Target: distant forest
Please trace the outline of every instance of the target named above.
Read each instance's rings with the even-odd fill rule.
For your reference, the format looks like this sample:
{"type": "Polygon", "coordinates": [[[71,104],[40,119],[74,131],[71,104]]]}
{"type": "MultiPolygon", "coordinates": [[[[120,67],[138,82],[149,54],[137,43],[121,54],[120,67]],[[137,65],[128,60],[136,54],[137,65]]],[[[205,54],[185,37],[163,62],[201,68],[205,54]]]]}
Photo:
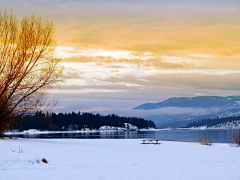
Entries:
{"type": "Polygon", "coordinates": [[[21,131],[31,129],[45,130],[52,131],[61,131],[76,130],[80,130],[84,128],[94,129],[98,129],[102,126],[125,127],[123,123],[129,123],[138,127],[139,128],[146,128],[151,127],[155,128],[155,123],[149,120],[144,120],[143,118],[129,117],[121,117],[117,115],[113,114],[111,115],[103,116],[99,114],[85,113],[78,112],[78,113],[73,112],[71,113],[64,113],[66,114],[60,113],[57,114],[53,113],[43,113],[41,110],[32,115],[25,116],[17,120],[17,123],[11,125],[9,130],[17,130],[21,131]]]}
{"type": "Polygon", "coordinates": [[[197,122],[193,122],[188,124],[189,125],[184,126],[187,128],[194,127],[206,126],[209,127],[218,125],[219,124],[234,123],[238,121],[239,119],[240,121],[240,116],[236,116],[234,117],[230,117],[220,118],[208,119],[204,119],[197,122]]]}

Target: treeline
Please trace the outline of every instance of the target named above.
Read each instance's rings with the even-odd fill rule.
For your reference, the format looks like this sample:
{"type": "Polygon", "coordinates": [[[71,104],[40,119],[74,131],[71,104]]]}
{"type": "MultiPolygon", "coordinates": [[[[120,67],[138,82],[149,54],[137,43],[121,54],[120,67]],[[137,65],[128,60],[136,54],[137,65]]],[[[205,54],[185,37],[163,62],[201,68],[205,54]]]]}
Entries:
{"type": "Polygon", "coordinates": [[[147,120],[142,119],[144,118],[128,117],[121,117],[115,114],[104,116],[99,114],[85,113],[78,112],[78,113],[73,112],[71,113],[64,113],[66,114],[61,113],[55,114],[57,113],[44,113],[39,111],[32,115],[25,116],[17,120],[17,123],[11,125],[10,130],[14,130],[16,129],[20,131],[31,129],[45,130],[52,131],[61,131],[76,130],[80,130],[84,128],[94,129],[98,129],[102,126],[125,127],[123,123],[129,123],[138,127],[139,128],[146,128],[151,127],[155,128],[154,122],[147,120]]]}
{"type": "Polygon", "coordinates": [[[229,117],[221,118],[205,119],[195,122],[190,123],[184,127],[187,127],[185,128],[196,127],[205,126],[209,127],[218,125],[219,124],[235,123],[236,121],[240,120],[240,116],[237,116],[233,117],[229,117]]]}

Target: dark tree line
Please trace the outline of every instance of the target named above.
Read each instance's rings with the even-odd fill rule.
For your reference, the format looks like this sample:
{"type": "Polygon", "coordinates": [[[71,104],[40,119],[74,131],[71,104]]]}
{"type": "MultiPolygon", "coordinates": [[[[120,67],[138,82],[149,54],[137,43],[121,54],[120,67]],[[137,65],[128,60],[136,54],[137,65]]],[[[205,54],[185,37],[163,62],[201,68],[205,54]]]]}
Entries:
{"type": "Polygon", "coordinates": [[[78,112],[78,113],[73,112],[71,113],[57,113],[59,114],[54,113],[48,114],[50,113],[45,113],[38,111],[33,115],[29,115],[18,119],[17,123],[11,125],[10,130],[17,129],[21,131],[31,129],[45,130],[54,131],[79,130],[85,128],[94,129],[98,129],[102,126],[125,127],[123,123],[129,123],[138,127],[139,128],[146,128],[151,127],[155,128],[154,122],[147,120],[142,119],[144,118],[128,117],[121,117],[115,114],[104,116],[99,114],[85,113],[78,112]]]}
{"type": "Polygon", "coordinates": [[[219,124],[234,123],[236,122],[234,121],[240,120],[240,116],[234,116],[236,117],[231,117],[219,118],[209,119],[205,119],[195,122],[190,123],[187,125],[186,126],[187,128],[194,127],[206,126],[208,127],[215,126],[219,124]]]}

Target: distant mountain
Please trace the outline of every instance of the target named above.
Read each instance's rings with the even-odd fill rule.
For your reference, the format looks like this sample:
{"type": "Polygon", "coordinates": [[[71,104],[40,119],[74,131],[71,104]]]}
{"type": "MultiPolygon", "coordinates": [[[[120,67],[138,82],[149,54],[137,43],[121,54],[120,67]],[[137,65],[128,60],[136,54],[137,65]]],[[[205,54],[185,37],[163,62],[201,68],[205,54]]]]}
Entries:
{"type": "Polygon", "coordinates": [[[155,117],[148,117],[148,119],[150,119],[155,123],[157,128],[165,128],[169,127],[174,128],[184,127],[188,124],[193,122],[197,122],[206,119],[224,118],[231,117],[240,116],[240,109],[232,109],[234,110],[230,110],[217,113],[201,114],[187,114],[169,115],[162,115],[162,119],[161,116],[155,117]]]}
{"type": "Polygon", "coordinates": [[[240,116],[240,96],[230,96],[226,97],[214,96],[199,96],[195,97],[189,97],[171,98],[165,101],[160,102],[156,103],[151,103],[143,104],[134,108],[134,110],[151,110],[169,107],[176,108],[189,108],[198,109],[204,111],[204,112],[195,113],[165,114],[164,113],[156,115],[148,115],[143,118],[147,119],[152,120],[158,128],[164,128],[169,127],[176,128],[184,126],[192,122],[195,122],[204,119],[223,118],[233,116],[240,116]]]}
{"type": "Polygon", "coordinates": [[[165,107],[182,107],[186,108],[190,107],[197,108],[203,108],[222,107],[227,105],[234,106],[236,105],[239,106],[240,100],[240,96],[230,96],[226,97],[214,96],[198,96],[196,97],[187,97],[171,98],[165,101],[156,103],[149,103],[143,104],[134,108],[135,109],[144,109],[146,110],[157,109],[165,107]]]}

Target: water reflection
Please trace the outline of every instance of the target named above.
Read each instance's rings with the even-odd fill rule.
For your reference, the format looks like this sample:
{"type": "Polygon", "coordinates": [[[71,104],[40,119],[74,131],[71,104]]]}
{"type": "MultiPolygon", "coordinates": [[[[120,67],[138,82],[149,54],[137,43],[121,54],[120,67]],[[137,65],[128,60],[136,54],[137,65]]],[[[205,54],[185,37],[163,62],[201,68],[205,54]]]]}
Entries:
{"type": "Polygon", "coordinates": [[[154,131],[146,131],[132,132],[134,131],[126,132],[106,132],[84,133],[78,133],[80,132],[72,133],[59,133],[37,134],[26,134],[12,135],[13,137],[30,138],[68,138],[91,139],[154,139],[172,141],[180,141],[197,142],[202,138],[207,138],[211,140],[212,142],[217,143],[228,143],[233,142],[233,134],[236,134],[236,130],[230,129],[226,130],[176,130],[154,131]]]}

